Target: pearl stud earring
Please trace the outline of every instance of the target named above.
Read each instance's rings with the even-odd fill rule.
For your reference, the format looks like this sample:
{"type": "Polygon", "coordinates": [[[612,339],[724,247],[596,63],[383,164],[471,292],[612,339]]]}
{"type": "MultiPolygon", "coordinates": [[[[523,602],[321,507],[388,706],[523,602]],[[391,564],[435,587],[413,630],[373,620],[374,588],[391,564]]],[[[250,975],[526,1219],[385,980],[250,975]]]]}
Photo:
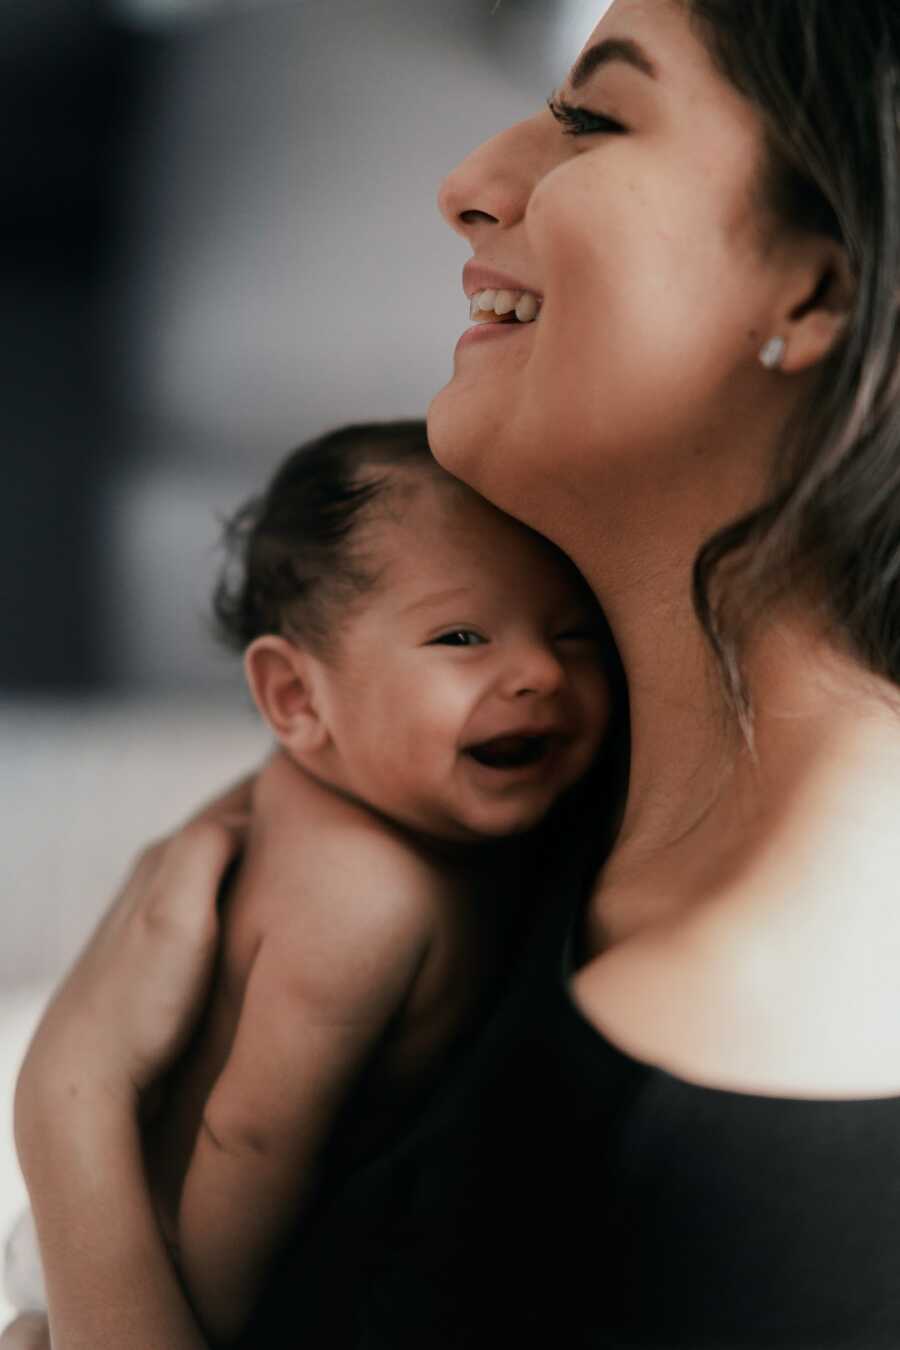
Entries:
{"type": "Polygon", "coordinates": [[[787,343],[781,335],[772,338],[764,345],[759,354],[759,360],[763,367],[772,371],[780,369],[787,350],[787,343]]]}

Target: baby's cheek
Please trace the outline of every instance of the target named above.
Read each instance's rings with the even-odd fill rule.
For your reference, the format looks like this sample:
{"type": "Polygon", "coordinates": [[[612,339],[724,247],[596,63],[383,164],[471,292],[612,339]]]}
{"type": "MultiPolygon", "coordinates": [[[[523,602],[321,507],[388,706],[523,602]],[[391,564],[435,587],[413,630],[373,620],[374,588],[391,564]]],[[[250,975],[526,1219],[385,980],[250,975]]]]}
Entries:
{"type": "Polygon", "coordinates": [[[423,785],[434,760],[434,738],[427,726],[403,724],[397,728],[395,748],[395,755],[398,777],[409,786],[423,785]]]}

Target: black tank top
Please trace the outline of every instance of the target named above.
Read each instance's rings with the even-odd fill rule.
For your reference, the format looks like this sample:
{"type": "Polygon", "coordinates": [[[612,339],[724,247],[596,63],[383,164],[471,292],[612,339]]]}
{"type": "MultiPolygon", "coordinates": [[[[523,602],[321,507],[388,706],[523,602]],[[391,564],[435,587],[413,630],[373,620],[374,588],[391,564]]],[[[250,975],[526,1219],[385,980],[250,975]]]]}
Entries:
{"type": "Polygon", "coordinates": [[[900,1098],[836,1102],[759,1096],[696,1086],[622,1053],[586,1020],[568,995],[566,962],[569,938],[587,889],[583,858],[555,888],[491,1021],[459,1054],[454,1072],[397,1146],[334,1189],[322,1212],[289,1252],[247,1345],[364,1350],[498,1350],[505,1346],[541,1345],[548,1350],[770,1350],[897,1350],[900,1345],[900,1098]]]}

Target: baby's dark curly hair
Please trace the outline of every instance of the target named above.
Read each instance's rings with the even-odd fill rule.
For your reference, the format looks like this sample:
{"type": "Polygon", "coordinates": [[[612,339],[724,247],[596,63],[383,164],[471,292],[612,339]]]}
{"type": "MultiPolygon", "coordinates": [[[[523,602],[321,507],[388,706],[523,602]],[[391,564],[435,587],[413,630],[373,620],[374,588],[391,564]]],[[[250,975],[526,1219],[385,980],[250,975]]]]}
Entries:
{"type": "Polygon", "coordinates": [[[242,651],[261,634],[280,633],[323,653],[334,632],[334,613],[377,583],[378,568],[359,541],[359,526],[370,513],[370,506],[390,486],[392,469],[409,467],[442,474],[429,451],[424,420],[347,425],[298,447],[279,468],[264,494],[244,504],[224,525],[223,540],[227,558],[214,592],[213,607],[218,633],[228,646],[242,651]]]}

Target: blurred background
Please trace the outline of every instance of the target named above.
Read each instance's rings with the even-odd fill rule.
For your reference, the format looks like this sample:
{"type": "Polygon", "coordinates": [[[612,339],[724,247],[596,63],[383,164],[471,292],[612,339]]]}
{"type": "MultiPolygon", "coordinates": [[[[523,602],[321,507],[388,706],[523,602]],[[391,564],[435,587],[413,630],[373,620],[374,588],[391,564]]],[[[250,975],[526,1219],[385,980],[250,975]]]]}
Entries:
{"type": "MultiPolygon", "coordinates": [[[[135,848],[265,753],[266,739],[241,690],[239,663],[214,645],[207,619],[220,517],[257,489],[289,447],[348,419],[420,415],[450,372],[453,347],[467,320],[459,273],[468,249],[438,218],[434,200],[441,176],[485,137],[534,110],[558,81],[606,5],[598,0],[4,0],[0,4],[0,288],[0,340],[5,372],[0,410],[0,875],[5,937],[0,946],[0,1081],[3,1130],[15,1065],[38,1006],[107,901],[135,848]]],[[[8,1136],[0,1136],[0,1225],[17,1187],[8,1136]]]]}
{"type": "MultiPolygon", "coordinates": [[[[0,5],[0,115],[5,130],[0,168],[0,342],[6,371],[0,409],[0,734],[0,814],[8,912],[29,913],[31,852],[45,859],[64,812],[107,809],[103,789],[77,776],[79,756],[108,763],[116,809],[133,779],[117,728],[123,720],[160,752],[168,724],[152,710],[162,705],[190,723],[216,710],[240,731],[257,732],[243,696],[239,663],[211,637],[208,610],[221,517],[261,486],[277,461],[296,443],[348,419],[421,415],[450,372],[453,347],[467,320],[460,273],[469,250],[439,219],[434,199],[442,175],[484,138],[535,109],[560,79],[604,7],[600,0],[4,0],[0,5]],[[30,813],[46,812],[35,833],[30,813]]],[[[194,788],[180,722],[181,763],[170,766],[168,816],[149,815],[142,835],[167,825],[194,788]]],[[[25,974],[32,959],[13,946],[0,960],[0,976],[25,974]]]]}
{"type": "Polygon", "coordinates": [[[449,373],[453,345],[466,323],[459,274],[467,249],[439,220],[434,199],[441,176],[487,134],[532,111],[558,80],[597,16],[597,0],[162,0],[6,0],[0,6],[0,100],[6,132],[0,172],[5,393],[0,409],[4,490],[0,498],[0,684],[6,694],[210,693],[235,680],[235,663],[218,654],[205,626],[219,515],[257,487],[291,445],[346,419],[420,414],[449,373]]]}

